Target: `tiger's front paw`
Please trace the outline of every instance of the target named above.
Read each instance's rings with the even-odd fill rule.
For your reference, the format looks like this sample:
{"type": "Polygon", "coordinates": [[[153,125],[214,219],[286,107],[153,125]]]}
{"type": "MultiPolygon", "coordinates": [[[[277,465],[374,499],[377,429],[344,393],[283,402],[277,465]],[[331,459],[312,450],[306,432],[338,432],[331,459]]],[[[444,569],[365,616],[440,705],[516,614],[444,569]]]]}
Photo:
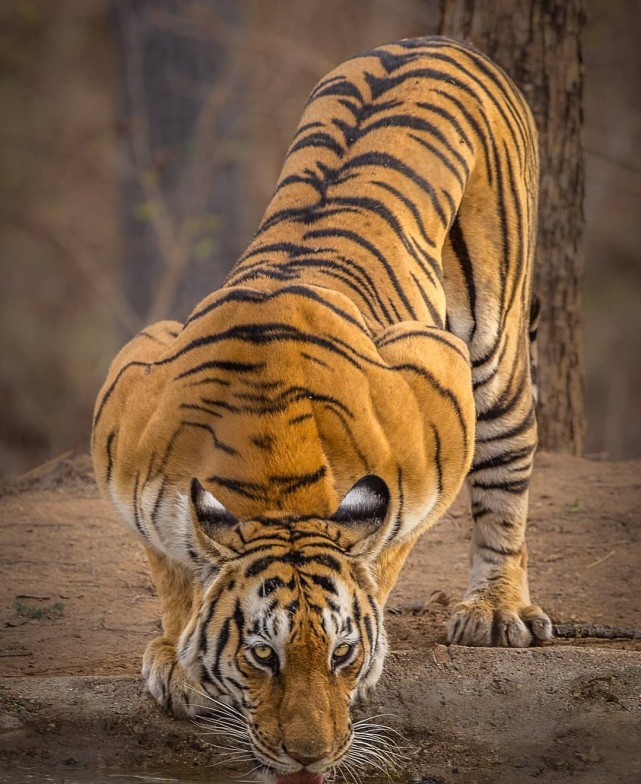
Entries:
{"type": "Polygon", "coordinates": [[[448,627],[448,641],[455,644],[471,646],[527,647],[533,644],[553,639],[552,624],[548,616],[540,607],[533,605],[497,606],[481,596],[461,603],[456,606],[448,627]]]}
{"type": "Polygon", "coordinates": [[[143,657],[142,673],[148,691],[165,710],[177,718],[193,718],[205,712],[206,697],[202,692],[202,688],[187,677],[181,665],[177,662],[175,647],[163,637],[159,637],[148,644],[143,657]]]}

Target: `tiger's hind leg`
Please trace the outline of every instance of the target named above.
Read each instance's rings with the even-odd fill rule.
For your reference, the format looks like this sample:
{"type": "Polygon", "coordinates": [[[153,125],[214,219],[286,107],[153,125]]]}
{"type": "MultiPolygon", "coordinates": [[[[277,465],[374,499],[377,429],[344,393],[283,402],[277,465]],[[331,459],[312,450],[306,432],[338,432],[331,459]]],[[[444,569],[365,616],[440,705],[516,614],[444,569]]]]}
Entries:
{"type": "Polygon", "coordinates": [[[149,643],[143,656],[142,674],[149,692],[168,712],[179,718],[192,717],[205,712],[204,703],[206,699],[202,692],[202,688],[188,677],[177,658],[177,642],[191,615],[194,592],[194,578],[191,572],[178,564],[173,563],[149,545],[145,545],[153,581],[161,599],[163,610],[163,634],[149,643]]]}
{"type": "Polygon", "coordinates": [[[530,356],[527,326],[521,323],[518,327],[507,331],[502,340],[503,346],[498,355],[504,358],[489,369],[486,363],[478,363],[473,370],[477,416],[477,436],[474,462],[468,478],[474,523],[470,554],[471,568],[469,587],[463,601],[455,609],[448,631],[449,641],[465,645],[521,647],[552,638],[551,622],[541,608],[531,603],[528,585],[525,536],[529,483],[536,443],[536,424],[530,370],[530,356]]]}

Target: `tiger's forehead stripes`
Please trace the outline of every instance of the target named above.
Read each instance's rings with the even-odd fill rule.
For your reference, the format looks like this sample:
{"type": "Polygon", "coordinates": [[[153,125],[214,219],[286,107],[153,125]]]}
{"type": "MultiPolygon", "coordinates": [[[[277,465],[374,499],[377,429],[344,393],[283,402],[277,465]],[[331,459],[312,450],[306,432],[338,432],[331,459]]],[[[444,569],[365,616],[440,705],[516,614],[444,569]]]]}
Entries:
{"type": "Polygon", "coordinates": [[[324,638],[333,628],[334,636],[338,633],[338,618],[340,613],[350,609],[351,593],[345,586],[337,582],[329,575],[316,572],[318,564],[311,561],[304,569],[284,564],[280,561],[273,565],[278,568],[279,574],[266,577],[252,592],[258,603],[251,599],[252,612],[255,616],[253,623],[248,630],[251,634],[262,634],[271,638],[280,636],[283,643],[282,632],[286,629],[290,635],[290,641],[297,638],[296,628],[300,622],[296,618],[303,612],[313,628],[308,633],[324,638]],[[276,626],[272,619],[277,615],[281,620],[276,626]],[[328,626],[327,621],[329,617],[333,618],[332,624],[328,626]]]}
{"type": "Polygon", "coordinates": [[[340,561],[326,553],[311,555],[306,555],[294,550],[289,550],[281,554],[275,554],[265,555],[257,559],[246,568],[244,575],[246,577],[255,577],[261,574],[274,564],[285,564],[299,567],[303,567],[310,564],[321,564],[328,567],[336,573],[340,573],[341,569],[340,561]]]}

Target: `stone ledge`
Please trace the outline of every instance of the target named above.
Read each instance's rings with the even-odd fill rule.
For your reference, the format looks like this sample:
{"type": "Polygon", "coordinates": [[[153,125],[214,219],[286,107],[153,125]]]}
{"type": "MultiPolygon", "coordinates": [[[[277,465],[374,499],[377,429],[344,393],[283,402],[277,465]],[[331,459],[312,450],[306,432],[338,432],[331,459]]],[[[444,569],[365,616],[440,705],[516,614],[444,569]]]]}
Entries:
{"type": "MultiPolygon", "coordinates": [[[[441,783],[512,784],[539,780],[551,784],[571,781],[583,784],[637,784],[641,779],[641,653],[592,647],[548,647],[524,650],[477,649],[437,646],[424,651],[397,651],[390,654],[380,686],[364,714],[385,714],[385,722],[400,731],[409,741],[408,762],[403,777],[441,783]]],[[[192,723],[172,720],[144,692],[141,679],[129,677],[18,677],[0,679],[0,759],[9,765],[40,764],[52,769],[64,766],[172,769],[211,766],[217,760],[202,731],[192,723]]]]}

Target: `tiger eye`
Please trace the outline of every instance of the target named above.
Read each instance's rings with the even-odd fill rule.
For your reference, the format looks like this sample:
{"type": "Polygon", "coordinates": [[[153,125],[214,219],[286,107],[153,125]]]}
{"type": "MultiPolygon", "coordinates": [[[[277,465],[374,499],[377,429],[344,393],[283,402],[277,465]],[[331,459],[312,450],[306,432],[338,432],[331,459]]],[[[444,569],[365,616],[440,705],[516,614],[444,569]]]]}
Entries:
{"type": "Polygon", "coordinates": [[[275,655],[274,650],[270,646],[266,645],[257,645],[252,648],[252,652],[259,661],[266,662],[272,659],[275,655]]]}
{"type": "Polygon", "coordinates": [[[340,661],[346,659],[352,651],[353,645],[346,643],[341,643],[334,649],[333,654],[333,659],[336,661],[340,661]]]}

